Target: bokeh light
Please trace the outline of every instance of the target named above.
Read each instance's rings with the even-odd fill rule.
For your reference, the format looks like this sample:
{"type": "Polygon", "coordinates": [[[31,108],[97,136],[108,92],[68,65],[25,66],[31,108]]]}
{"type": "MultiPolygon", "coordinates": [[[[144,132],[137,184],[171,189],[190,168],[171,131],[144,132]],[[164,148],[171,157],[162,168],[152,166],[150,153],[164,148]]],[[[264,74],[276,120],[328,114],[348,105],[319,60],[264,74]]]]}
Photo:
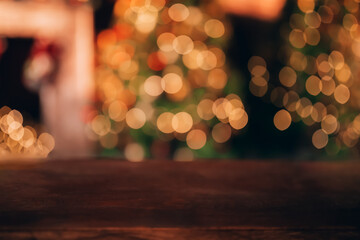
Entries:
{"type": "MultiPolygon", "coordinates": [[[[89,124],[91,139],[97,140],[104,150],[120,149],[126,158],[132,161],[140,161],[148,157],[174,158],[179,161],[189,161],[194,159],[194,151],[210,145],[229,141],[233,133],[245,128],[248,122],[248,116],[241,98],[227,90],[230,79],[229,69],[226,64],[226,58],[223,48],[231,31],[224,14],[215,1],[202,4],[198,7],[182,3],[175,3],[163,0],[149,1],[140,0],[132,1],[117,0],[114,8],[115,24],[108,29],[104,30],[97,36],[98,56],[97,61],[96,82],[99,111],[94,115],[89,124]]],[[[269,76],[264,59],[254,58],[253,74],[256,91],[263,95],[267,92],[269,76]]],[[[222,148],[216,145],[217,149],[210,147],[214,152],[222,148]]],[[[240,86],[233,91],[240,93],[240,86]]]]}
{"type": "MultiPolygon", "coordinates": [[[[281,60],[286,65],[279,71],[279,81],[282,86],[275,86],[270,95],[271,102],[279,108],[285,107],[274,115],[274,123],[277,128],[282,131],[288,128],[292,122],[301,122],[312,128],[312,144],[318,149],[326,148],[327,153],[336,154],[342,151],[355,146],[359,139],[360,135],[357,129],[357,117],[360,107],[360,95],[358,89],[360,85],[359,78],[360,56],[359,52],[360,48],[359,42],[360,38],[358,20],[359,2],[354,0],[340,1],[329,1],[297,0],[297,10],[292,13],[289,19],[289,25],[287,29],[287,35],[284,40],[290,43],[283,48],[285,58],[281,60]],[[286,119],[286,123],[281,123],[281,119],[286,119]],[[314,132],[313,128],[318,129],[314,132]]],[[[265,83],[255,78],[262,74],[263,68],[253,68],[258,65],[266,67],[266,62],[260,57],[256,56],[249,59],[248,64],[249,71],[253,77],[249,85],[254,96],[266,97],[266,94],[252,90],[257,81],[259,86],[265,83]]]]}
{"type": "Polygon", "coordinates": [[[53,136],[45,132],[41,133],[38,137],[35,129],[29,126],[23,126],[24,120],[22,115],[18,110],[13,110],[6,106],[0,107],[0,160],[16,159],[31,158],[44,158],[48,156],[55,148],[55,141],[53,136]]]}
{"type": "Polygon", "coordinates": [[[127,112],[126,117],[126,122],[130,128],[137,129],[141,128],[145,123],[146,121],[146,116],[143,110],[142,110],[138,108],[133,108],[127,112]]]}
{"type": "Polygon", "coordinates": [[[287,111],[283,109],[277,112],[274,117],[274,123],[275,127],[281,131],[283,131],[287,129],[291,124],[292,119],[290,113],[287,111]]]}
{"type": "Polygon", "coordinates": [[[189,148],[194,149],[200,149],[205,145],[206,141],[206,135],[202,130],[198,129],[193,129],[187,134],[186,141],[189,148]]]}
{"type": "Polygon", "coordinates": [[[124,152],[125,157],[130,161],[135,162],[139,162],[144,160],[144,156],[145,156],[144,150],[142,146],[136,143],[130,143],[126,145],[124,152]]]}

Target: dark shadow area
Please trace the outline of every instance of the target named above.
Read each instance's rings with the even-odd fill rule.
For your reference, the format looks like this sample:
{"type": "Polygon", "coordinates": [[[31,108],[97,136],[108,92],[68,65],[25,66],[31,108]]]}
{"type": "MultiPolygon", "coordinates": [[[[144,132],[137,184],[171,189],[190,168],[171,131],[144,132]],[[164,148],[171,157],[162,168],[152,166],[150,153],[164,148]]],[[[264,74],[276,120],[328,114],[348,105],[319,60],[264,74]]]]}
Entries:
{"type": "Polygon", "coordinates": [[[294,3],[288,2],[280,19],[272,22],[267,22],[249,18],[245,18],[237,16],[230,16],[230,20],[233,28],[233,34],[227,49],[227,60],[232,70],[239,71],[244,77],[238,81],[243,81],[243,90],[240,94],[243,98],[244,102],[249,118],[248,124],[245,129],[241,130],[240,134],[232,139],[232,148],[237,149],[237,153],[239,157],[254,158],[300,158],[306,155],[310,155],[314,156],[314,149],[306,134],[303,133],[306,129],[303,123],[293,123],[287,131],[281,132],[275,128],[273,121],[273,117],[280,108],[273,105],[270,101],[270,97],[271,89],[277,86],[278,80],[278,73],[283,65],[280,59],[281,55],[281,49],[286,42],[281,38],[280,32],[285,20],[289,18],[294,3]],[[255,97],[249,90],[249,84],[251,76],[247,67],[248,61],[253,56],[261,56],[266,60],[268,69],[270,73],[269,89],[264,97],[255,97]]]}
{"type": "Polygon", "coordinates": [[[12,109],[16,109],[22,113],[25,119],[37,121],[40,121],[40,108],[39,97],[37,93],[30,92],[24,85],[22,82],[24,64],[28,57],[33,43],[32,39],[10,39],[7,39],[8,45],[6,50],[0,58],[0,106],[6,105],[12,109]]]}

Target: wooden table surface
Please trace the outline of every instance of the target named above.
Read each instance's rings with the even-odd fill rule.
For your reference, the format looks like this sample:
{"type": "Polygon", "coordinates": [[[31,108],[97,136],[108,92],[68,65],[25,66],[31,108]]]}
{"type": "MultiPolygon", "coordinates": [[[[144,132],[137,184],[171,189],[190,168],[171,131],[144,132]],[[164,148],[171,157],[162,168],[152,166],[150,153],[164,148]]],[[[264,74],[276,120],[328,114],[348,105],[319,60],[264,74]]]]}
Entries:
{"type": "Polygon", "coordinates": [[[298,163],[262,161],[202,161],[187,163],[164,161],[151,161],[136,163],[114,160],[91,160],[53,161],[37,163],[0,162],[0,239],[87,239],[253,239],[360,239],[360,162],[302,162],[298,163]]]}

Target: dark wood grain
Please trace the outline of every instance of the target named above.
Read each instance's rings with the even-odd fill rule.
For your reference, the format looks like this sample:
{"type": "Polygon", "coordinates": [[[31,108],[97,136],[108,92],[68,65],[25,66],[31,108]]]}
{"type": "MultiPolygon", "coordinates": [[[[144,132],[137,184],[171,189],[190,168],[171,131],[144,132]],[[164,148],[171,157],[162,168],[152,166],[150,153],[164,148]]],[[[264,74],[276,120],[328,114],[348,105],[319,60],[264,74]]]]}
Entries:
{"type": "Polygon", "coordinates": [[[299,163],[252,161],[206,161],[187,163],[160,161],[151,161],[140,163],[134,163],[112,160],[52,161],[38,163],[20,163],[12,162],[0,163],[0,239],[202,239],[360,239],[360,162],[329,163],[321,162],[303,162],[299,163]]]}

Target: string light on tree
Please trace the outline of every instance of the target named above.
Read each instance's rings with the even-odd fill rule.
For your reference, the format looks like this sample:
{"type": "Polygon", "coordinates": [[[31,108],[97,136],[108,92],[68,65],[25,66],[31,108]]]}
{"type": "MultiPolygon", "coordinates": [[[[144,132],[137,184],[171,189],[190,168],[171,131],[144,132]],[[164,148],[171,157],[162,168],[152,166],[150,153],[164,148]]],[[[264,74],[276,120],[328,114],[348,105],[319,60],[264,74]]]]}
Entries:
{"type": "Polygon", "coordinates": [[[193,160],[195,151],[212,144],[224,143],[230,140],[233,132],[241,130],[247,125],[248,117],[241,99],[236,93],[239,89],[225,90],[231,79],[226,63],[226,58],[222,49],[229,35],[228,26],[223,14],[214,1],[198,7],[164,0],[143,1],[135,0],[127,1],[117,0],[114,9],[114,25],[97,35],[98,63],[96,74],[98,112],[89,123],[89,128],[95,135],[105,149],[122,149],[126,158],[133,161],[139,161],[146,157],[162,157],[171,152],[176,160],[193,160]],[[119,128],[119,123],[128,127],[119,128]]]}
{"type": "Polygon", "coordinates": [[[268,93],[273,104],[283,109],[275,114],[274,121],[275,127],[282,131],[289,127],[291,120],[296,121],[300,118],[304,124],[316,129],[312,136],[312,144],[319,149],[325,148],[329,154],[337,154],[340,149],[352,148],[357,144],[360,134],[358,124],[360,104],[360,81],[359,77],[360,71],[360,28],[358,24],[359,4],[358,0],[331,1],[298,0],[296,9],[290,17],[288,33],[286,41],[289,43],[285,50],[287,58],[283,61],[287,64],[280,71],[278,75],[279,86],[266,90],[266,84],[257,79],[258,75],[254,69],[263,69],[267,65],[261,57],[256,56],[249,59],[249,70],[253,77],[250,83],[250,90],[256,96],[261,97],[268,93]]]}

